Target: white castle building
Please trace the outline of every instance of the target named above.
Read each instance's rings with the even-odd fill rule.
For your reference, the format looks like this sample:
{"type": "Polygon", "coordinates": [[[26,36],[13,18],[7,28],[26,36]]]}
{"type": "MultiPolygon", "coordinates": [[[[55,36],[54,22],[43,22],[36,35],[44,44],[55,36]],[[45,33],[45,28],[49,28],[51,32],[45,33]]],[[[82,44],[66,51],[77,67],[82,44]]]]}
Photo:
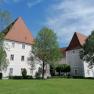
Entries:
{"type": "Polygon", "coordinates": [[[88,66],[90,65],[86,62],[80,59],[80,50],[81,50],[83,45],[85,42],[87,38],[88,37],[84,35],[79,33],[75,32],[71,41],[70,42],[69,46],[66,48],[66,64],[69,64],[71,68],[71,70],[70,74],[73,76],[77,76],[90,77],[94,77],[94,66],[92,66],[92,68],[88,66]]]}
{"type": "MultiPolygon", "coordinates": [[[[7,69],[3,71],[3,77],[14,76],[21,76],[22,74],[22,70],[25,68],[27,71],[27,75],[30,75],[35,76],[35,75],[38,70],[40,66],[41,68],[42,62],[43,61],[36,59],[34,63],[35,63],[35,67],[32,71],[32,67],[29,64],[29,62],[32,62],[29,59],[31,53],[33,56],[32,49],[32,45],[34,44],[34,40],[31,33],[26,26],[25,23],[21,17],[20,17],[17,19],[7,27],[4,31],[5,35],[4,40],[5,49],[7,56],[7,58],[9,62],[7,69]]],[[[80,58],[80,54],[79,53],[82,48],[83,44],[84,44],[86,39],[87,39],[87,36],[84,35],[76,32],[77,33],[74,33],[73,37],[68,47],[63,49],[60,49],[60,51],[64,54],[64,58],[58,63],[61,64],[69,64],[71,68],[71,73],[70,71],[71,76],[79,76],[90,77],[94,77],[94,67],[92,68],[89,67],[89,64],[84,61],[83,62],[80,58]]],[[[48,64],[46,67],[46,76],[50,76],[50,69],[48,64]]]]}
{"type": "Polygon", "coordinates": [[[9,64],[6,70],[3,71],[3,77],[14,76],[19,76],[23,75],[21,74],[24,67],[27,71],[27,75],[30,75],[35,76],[35,74],[38,70],[39,67],[41,67],[42,61],[38,60],[35,61],[35,67],[33,71],[31,67],[29,64],[29,59],[28,59],[30,56],[30,52],[32,55],[31,51],[32,53],[32,46],[34,42],[34,40],[31,33],[26,26],[25,23],[21,17],[20,17],[17,19],[12,23],[4,30],[5,35],[4,46],[5,44],[5,49],[7,56],[7,58],[9,62],[9,64]]]}

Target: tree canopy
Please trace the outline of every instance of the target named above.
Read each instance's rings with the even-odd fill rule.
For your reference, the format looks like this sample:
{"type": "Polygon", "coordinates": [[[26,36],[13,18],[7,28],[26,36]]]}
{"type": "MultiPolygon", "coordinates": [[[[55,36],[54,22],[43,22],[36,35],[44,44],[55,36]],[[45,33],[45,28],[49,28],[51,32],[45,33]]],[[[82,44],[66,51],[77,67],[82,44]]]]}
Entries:
{"type": "Polygon", "coordinates": [[[7,66],[8,64],[8,59],[7,61],[6,57],[7,56],[4,48],[4,41],[3,43],[4,39],[4,35],[1,31],[0,34],[0,71],[4,70],[7,66]]]}
{"type": "MultiPolygon", "coordinates": [[[[8,63],[8,60],[6,58],[7,55],[6,55],[4,43],[4,36],[5,36],[4,32],[1,32],[6,26],[10,23],[11,19],[10,13],[6,10],[4,10],[0,8],[0,72],[2,72],[2,70],[3,70],[7,67],[8,63]]],[[[0,3],[4,2],[2,1],[4,0],[0,0],[0,3]]]]}
{"type": "Polygon", "coordinates": [[[65,73],[70,72],[71,69],[69,65],[65,64],[58,64],[58,67],[57,65],[56,70],[59,74],[59,76],[61,76],[61,72],[65,73]]]}
{"type": "Polygon", "coordinates": [[[48,28],[45,27],[41,29],[36,38],[35,43],[33,49],[34,47],[33,51],[34,53],[39,59],[43,61],[43,77],[44,75],[44,70],[45,64],[49,63],[50,64],[54,63],[59,60],[60,56],[60,52],[58,43],[56,34],[53,32],[54,31],[48,28]]]}
{"type": "Polygon", "coordinates": [[[80,53],[80,55],[81,59],[82,59],[88,63],[90,64],[88,65],[93,65],[94,63],[94,31],[92,31],[91,35],[87,38],[85,44],[84,44],[80,53]]]}

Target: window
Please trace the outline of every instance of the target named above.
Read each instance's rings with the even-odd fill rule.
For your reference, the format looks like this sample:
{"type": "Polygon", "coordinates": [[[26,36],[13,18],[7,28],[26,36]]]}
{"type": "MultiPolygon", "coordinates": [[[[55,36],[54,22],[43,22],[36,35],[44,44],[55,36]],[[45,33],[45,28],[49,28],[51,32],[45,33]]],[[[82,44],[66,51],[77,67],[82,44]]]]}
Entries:
{"type": "Polygon", "coordinates": [[[15,43],[13,41],[12,43],[12,47],[14,48],[15,47],[15,43]]]}
{"type": "Polygon", "coordinates": [[[73,52],[74,53],[75,53],[74,49],[73,52]]]}
{"type": "Polygon", "coordinates": [[[10,68],[9,71],[9,76],[12,76],[13,74],[13,68],[10,68]]]}
{"type": "Polygon", "coordinates": [[[22,44],[22,48],[25,49],[25,44],[22,44]]]}
{"type": "Polygon", "coordinates": [[[21,61],[24,61],[24,56],[21,56],[21,61]]]}
{"type": "Polygon", "coordinates": [[[76,69],[74,71],[76,76],[77,74],[78,76],[78,70],[76,69]]]}
{"type": "Polygon", "coordinates": [[[10,60],[13,61],[14,60],[14,56],[13,53],[10,57],[10,60]]]}

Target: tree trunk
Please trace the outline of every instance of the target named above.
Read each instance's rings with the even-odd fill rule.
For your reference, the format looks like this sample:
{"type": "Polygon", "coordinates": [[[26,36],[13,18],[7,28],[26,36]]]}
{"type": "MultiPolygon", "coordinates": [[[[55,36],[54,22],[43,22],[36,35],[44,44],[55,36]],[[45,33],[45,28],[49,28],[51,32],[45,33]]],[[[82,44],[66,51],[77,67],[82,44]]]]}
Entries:
{"type": "Polygon", "coordinates": [[[45,70],[44,67],[45,69],[45,64],[43,60],[43,68],[42,75],[42,79],[44,79],[44,75],[45,73],[44,74],[45,70]]]}

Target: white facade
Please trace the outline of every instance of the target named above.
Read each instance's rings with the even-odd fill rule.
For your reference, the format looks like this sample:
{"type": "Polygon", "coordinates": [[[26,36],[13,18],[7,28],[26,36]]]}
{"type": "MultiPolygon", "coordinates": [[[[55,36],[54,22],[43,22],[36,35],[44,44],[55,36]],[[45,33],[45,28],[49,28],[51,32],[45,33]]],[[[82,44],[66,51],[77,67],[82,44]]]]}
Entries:
{"type": "Polygon", "coordinates": [[[39,61],[36,61],[35,65],[35,69],[33,70],[31,70],[31,68],[28,63],[28,59],[30,55],[30,53],[32,50],[32,46],[29,44],[22,43],[13,41],[5,40],[4,42],[5,46],[5,50],[7,55],[7,58],[9,62],[9,64],[6,71],[5,69],[3,72],[3,77],[6,77],[10,75],[13,76],[21,76],[22,75],[21,72],[24,67],[27,71],[27,75],[30,75],[35,76],[35,74],[38,70],[39,67],[41,67],[41,63],[43,62],[39,61]]]}
{"type": "Polygon", "coordinates": [[[73,49],[75,50],[70,50],[66,51],[66,63],[70,65],[71,69],[71,73],[70,71],[71,76],[77,76],[90,77],[94,77],[94,66],[93,68],[89,68],[89,64],[84,61],[81,60],[80,57],[79,53],[81,49],[73,49]]]}

